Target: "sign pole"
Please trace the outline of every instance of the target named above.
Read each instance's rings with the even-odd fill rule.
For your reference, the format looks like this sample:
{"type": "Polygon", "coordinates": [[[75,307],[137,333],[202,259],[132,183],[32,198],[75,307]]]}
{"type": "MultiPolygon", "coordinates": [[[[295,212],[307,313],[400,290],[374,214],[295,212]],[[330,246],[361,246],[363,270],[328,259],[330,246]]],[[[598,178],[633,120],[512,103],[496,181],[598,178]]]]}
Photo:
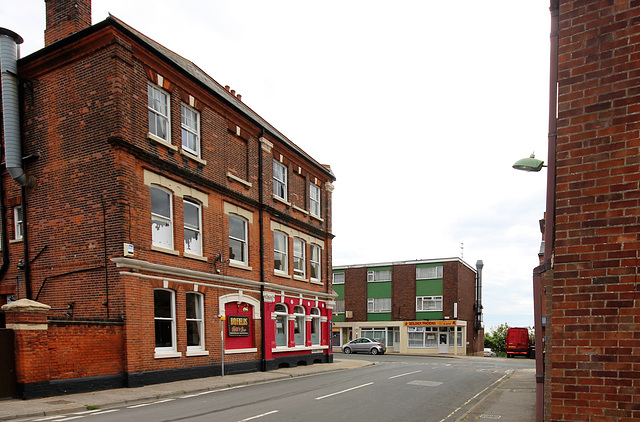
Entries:
{"type": "Polygon", "coordinates": [[[225,374],[224,367],[224,329],[226,317],[225,316],[221,316],[221,331],[220,329],[221,337],[221,367],[222,377],[224,377],[224,372],[225,374]]]}

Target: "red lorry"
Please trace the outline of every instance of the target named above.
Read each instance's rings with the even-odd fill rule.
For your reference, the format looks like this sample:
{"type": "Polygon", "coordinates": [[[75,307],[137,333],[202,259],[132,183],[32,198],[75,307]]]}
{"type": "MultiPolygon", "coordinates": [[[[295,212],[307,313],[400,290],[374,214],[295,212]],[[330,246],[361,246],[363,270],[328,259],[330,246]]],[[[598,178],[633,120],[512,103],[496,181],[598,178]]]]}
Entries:
{"type": "Polygon", "coordinates": [[[534,352],[530,340],[528,328],[509,327],[507,332],[506,341],[506,352],[508,359],[519,355],[529,357],[533,357],[534,352]]]}

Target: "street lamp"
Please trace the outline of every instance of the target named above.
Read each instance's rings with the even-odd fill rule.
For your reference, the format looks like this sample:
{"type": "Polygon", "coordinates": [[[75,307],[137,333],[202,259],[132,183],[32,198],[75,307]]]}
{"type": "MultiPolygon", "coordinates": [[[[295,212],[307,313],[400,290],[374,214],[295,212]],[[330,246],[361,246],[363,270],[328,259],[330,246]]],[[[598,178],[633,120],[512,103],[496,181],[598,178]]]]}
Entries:
{"type": "Polygon", "coordinates": [[[512,167],[515,169],[524,171],[533,172],[538,172],[543,168],[541,167],[546,167],[543,161],[535,158],[535,154],[533,152],[530,157],[521,159],[514,163],[512,167]]]}

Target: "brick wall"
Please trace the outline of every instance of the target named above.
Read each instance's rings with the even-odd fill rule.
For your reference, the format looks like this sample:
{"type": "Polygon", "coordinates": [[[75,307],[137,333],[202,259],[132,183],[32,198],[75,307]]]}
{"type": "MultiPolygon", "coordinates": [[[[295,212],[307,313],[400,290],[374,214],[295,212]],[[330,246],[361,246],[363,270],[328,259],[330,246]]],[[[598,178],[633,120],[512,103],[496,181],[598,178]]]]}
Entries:
{"type": "Polygon", "coordinates": [[[551,368],[547,367],[546,372],[550,378],[550,419],[570,421],[620,421],[640,418],[640,395],[638,353],[640,349],[640,309],[637,303],[637,273],[640,225],[638,219],[640,212],[640,101],[638,95],[640,76],[640,1],[588,1],[568,0],[560,2],[558,127],[557,150],[555,257],[552,302],[551,368]]]}
{"type": "Polygon", "coordinates": [[[415,264],[407,264],[403,265],[394,265],[392,272],[392,320],[414,320],[416,317],[416,270],[415,264]]]}

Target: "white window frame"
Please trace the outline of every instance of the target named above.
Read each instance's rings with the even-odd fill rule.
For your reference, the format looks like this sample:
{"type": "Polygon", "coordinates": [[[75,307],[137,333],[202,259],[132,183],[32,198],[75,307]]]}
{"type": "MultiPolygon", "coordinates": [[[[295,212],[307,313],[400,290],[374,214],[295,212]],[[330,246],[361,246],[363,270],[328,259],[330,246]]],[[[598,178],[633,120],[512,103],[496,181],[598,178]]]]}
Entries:
{"type": "Polygon", "coordinates": [[[443,296],[416,296],[416,312],[435,312],[443,310],[443,296]],[[434,308],[429,309],[430,304],[434,304],[434,308]]]}
{"type": "Polygon", "coordinates": [[[367,313],[387,313],[391,312],[391,298],[367,298],[367,313]]]}
{"type": "Polygon", "coordinates": [[[309,253],[310,257],[310,279],[314,281],[320,281],[322,276],[321,269],[321,262],[322,250],[320,246],[314,244],[310,244],[310,249],[309,253]],[[315,272],[315,278],[314,275],[314,270],[315,272]]]}
{"type": "Polygon", "coordinates": [[[345,299],[335,299],[335,303],[333,311],[333,314],[344,314],[345,312],[345,299]]]}
{"type": "Polygon", "coordinates": [[[288,274],[288,236],[286,233],[275,230],[274,233],[274,272],[282,274],[288,274]],[[276,249],[276,236],[281,236],[284,241],[284,250],[280,250],[276,249]],[[276,256],[280,256],[283,268],[276,268],[276,256]]]}
{"type": "Polygon", "coordinates": [[[205,349],[204,338],[205,340],[204,325],[204,295],[198,292],[186,292],[185,299],[185,305],[187,328],[187,351],[203,350],[205,349]],[[190,322],[197,326],[199,338],[199,344],[195,345],[189,345],[188,328],[190,322]],[[190,318],[189,315],[188,297],[195,297],[196,309],[196,315],[190,318]]]}
{"type": "Polygon", "coordinates": [[[287,189],[287,167],[282,163],[274,159],[273,162],[273,194],[277,197],[285,201],[287,201],[288,194],[287,189]],[[280,170],[280,172],[277,171],[280,170]]]}
{"type": "Polygon", "coordinates": [[[306,258],[305,260],[306,252],[306,242],[302,239],[295,237],[293,239],[293,256],[294,266],[293,270],[294,272],[294,276],[305,278],[306,274],[306,258]]]}
{"type": "Polygon", "coordinates": [[[181,132],[182,146],[183,150],[199,158],[201,157],[200,136],[200,112],[184,103],[181,103],[181,132]],[[189,140],[193,140],[195,145],[192,148],[189,144],[189,140]]]}
{"type": "Polygon", "coordinates": [[[150,197],[153,198],[153,191],[156,190],[167,194],[169,215],[166,216],[153,211],[153,199],[151,199],[151,216],[152,220],[151,224],[152,236],[152,245],[155,246],[166,249],[173,250],[174,239],[173,228],[173,193],[166,189],[157,185],[150,185],[150,197]],[[168,231],[170,234],[170,238],[168,242],[161,240],[158,236],[154,236],[154,230],[161,231],[153,226],[156,224],[154,220],[168,223],[168,231]]]}
{"type": "Polygon", "coordinates": [[[183,211],[186,217],[186,212],[184,212],[187,207],[194,207],[197,211],[197,227],[187,223],[186,218],[183,218],[184,226],[184,252],[187,253],[199,256],[203,256],[202,227],[202,205],[197,201],[190,198],[183,198],[183,211]],[[187,231],[196,232],[195,241],[187,242],[187,231]]]}
{"type": "Polygon", "coordinates": [[[310,312],[311,320],[311,344],[314,346],[320,346],[322,338],[321,323],[321,312],[319,308],[311,308],[310,312]],[[314,342],[314,331],[316,332],[315,337],[316,337],[314,342]]]}
{"type": "Polygon", "coordinates": [[[170,144],[171,143],[170,98],[170,94],[153,84],[148,83],[148,95],[149,133],[154,136],[170,144]],[[163,137],[158,129],[158,122],[164,122],[165,126],[165,133],[163,137]],[[163,104],[166,109],[166,114],[160,109],[163,104]],[[152,119],[153,117],[155,130],[152,126],[152,119]]]}
{"type": "Polygon", "coordinates": [[[312,215],[320,217],[321,215],[321,191],[320,186],[314,183],[310,183],[310,201],[309,210],[312,215]]]}
{"type": "Polygon", "coordinates": [[[306,318],[305,309],[302,305],[298,305],[294,307],[293,315],[295,316],[294,323],[294,339],[296,347],[304,347],[306,344],[306,318]],[[295,333],[296,326],[299,332],[295,333]],[[297,341],[301,337],[301,342],[297,341]]]}
{"type": "Polygon", "coordinates": [[[367,271],[367,282],[388,282],[392,281],[392,269],[384,269],[382,270],[371,270],[367,271]],[[388,279],[386,276],[388,273],[388,279]]]}
{"type": "Polygon", "coordinates": [[[18,205],[13,208],[14,224],[14,240],[19,240],[23,239],[23,221],[22,206],[18,205]]]}
{"type": "Polygon", "coordinates": [[[229,213],[229,258],[231,262],[238,264],[244,265],[248,265],[248,222],[245,218],[235,214],[229,213]],[[243,232],[243,238],[232,235],[231,230],[231,226],[232,220],[242,224],[243,232]],[[239,244],[241,249],[241,259],[238,259],[232,252],[232,242],[239,244]],[[233,258],[230,256],[234,255],[233,258]]]}
{"type": "MultiPolygon", "coordinates": [[[[175,291],[168,289],[154,289],[154,326],[156,321],[167,321],[170,323],[171,337],[171,346],[167,346],[155,347],[155,353],[161,354],[166,353],[176,352],[177,348],[176,339],[176,320],[175,297],[175,291]],[[170,317],[165,317],[157,316],[155,312],[155,292],[157,291],[167,292],[170,293],[170,310],[171,314],[170,317]]],[[[154,330],[154,336],[155,334],[155,328],[154,330]]]]}
{"type": "Polygon", "coordinates": [[[436,279],[443,278],[443,267],[441,264],[440,266],[424,267],[416,267],[416,280],[432,279],[436,279]]]}
{"type": "Polygon", "coordinates": [[[344,272],[341,272],[337,273],[333,273],[332,276],[332,284],[345,284],[345,277],[346,277],[344,272]]]}
{"type": "Polygon", "coordinates": [[[280,303],[275,305],[274,312],[274,326],[276,342],[276,347],[288,347],[289,330],[288,313],[286,305],[280,303]],[[278,343],[278,329],[277,325],[279,320],[283,325],[284,341],[284,345],[278,343]]]}

